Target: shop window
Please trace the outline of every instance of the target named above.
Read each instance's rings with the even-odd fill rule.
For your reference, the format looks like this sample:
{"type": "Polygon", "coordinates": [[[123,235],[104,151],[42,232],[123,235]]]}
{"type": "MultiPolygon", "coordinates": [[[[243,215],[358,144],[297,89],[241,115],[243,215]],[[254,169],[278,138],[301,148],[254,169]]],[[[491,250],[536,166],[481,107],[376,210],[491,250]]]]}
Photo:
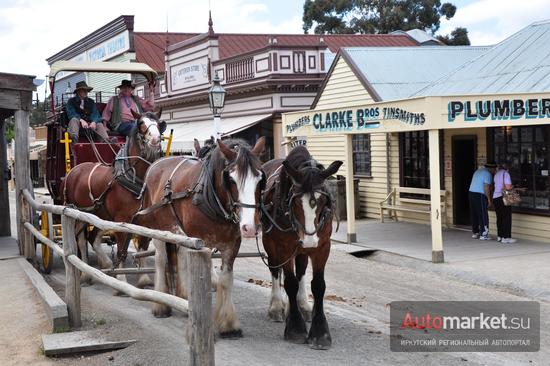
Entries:
{"type": "Polygon", "coordinates": [[[543,126],[508,127],[490,128],[488,135],[489,157],[499,163],[505,162],[508,166],[512,181],[515,186],[525,188],[525,192],[521,192],[522,202],[515,210],[520,211],[546,211],[550,210],[548,164],[549,152],[548,145],[550,141],[550,128],[543,126]]]}
{"type": "Polygon", "coordinates": [[[371,157],[370,138],[370,134],[362,134],[360,135],[353,135],[352,139],[353,147],[353,164],[354,174],[358,176],[371,177],[371,157]]]}
{"type": "MultiPolygon", "coordinates": [[[[399,134],[400,138],[400,186],[404,187],[419,188],[430,188],[429,146],[429,138],[428,131],[413,131],[399,134]]],[[[440,131],[440,183],[441,189],[444,189],[443,165],[443,133],[440,131]]],[[[406,194],[407,198],[409,196],[416,198],[420,198],[429,199],[429,195],[406,194]]]]}

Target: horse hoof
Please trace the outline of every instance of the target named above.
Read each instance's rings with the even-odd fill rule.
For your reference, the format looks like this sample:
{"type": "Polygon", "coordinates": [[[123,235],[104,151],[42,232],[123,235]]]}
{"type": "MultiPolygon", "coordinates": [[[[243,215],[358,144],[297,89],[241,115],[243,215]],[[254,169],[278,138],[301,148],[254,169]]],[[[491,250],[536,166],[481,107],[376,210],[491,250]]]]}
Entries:
{"type": "Polygon", "coordinates": [[[164,306],[158,306],[160,307],[154,306],[152,312],[155,318],[166,318],[171,316],[172,314],[171,308],[164,306]]]}
{"type": "Polygon", "coordinates": [[[138,279],[137,287],[141,289],[148,287],[153,287],[154,285],[153,281],[147,276],[143,276],[145,277],[140,277],[139,281],[138,279]]]}
{"type": "Polygon", "coordinates": [[[271,309],[268,311],[268,315],[271,320],[275,322],[283,322],[285,318],[285,313],[284,309],[271,309]]]}
{"type": "Polygon", "coordinates": [[[234,330],[222,332],[219,333],[220,338],[227,339],[238,339],[243,337],[243,334],[241,329],[236,329],[238,330],[234,330]]]}
{"type": "Polygon", "coordinates": [[[284,339],[292,343],[298,344],[302,344],[307,343],[307,335],[305,332],[301,332],[287,331],[285,329],[284,339]]]}
{"type": "Polygon", "coordinates": [[[331,338],[329,334],[325,334],[325,335],[319,337],[313,338],[308,339],[308,344],[309,342],[311,348],[317,350],[327,350],[331,348],[332,343],[331,338]]]}

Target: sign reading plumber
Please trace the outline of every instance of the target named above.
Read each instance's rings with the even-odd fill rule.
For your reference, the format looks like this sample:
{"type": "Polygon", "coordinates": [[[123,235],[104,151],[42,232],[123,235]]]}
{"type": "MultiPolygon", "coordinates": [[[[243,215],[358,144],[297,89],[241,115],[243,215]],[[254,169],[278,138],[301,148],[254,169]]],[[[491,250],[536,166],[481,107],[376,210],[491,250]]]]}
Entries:
{"type": "Polygon", "coordinates": [[[208,72],[208,60],[207,57],[187,62],[170,68],[171,88],[174,91],[188,88],[209,83],[208,72]]]}
{"type": "Polygon", "coordinates": [[[448,122],[473,122],[487,120],[493,121],[498,120],[516,120],[521,118],[532,119],[550,118],[550,98],[531,98],[529,99],[506,99],[467,101],[450,101],[448,104],[448,122]]]}

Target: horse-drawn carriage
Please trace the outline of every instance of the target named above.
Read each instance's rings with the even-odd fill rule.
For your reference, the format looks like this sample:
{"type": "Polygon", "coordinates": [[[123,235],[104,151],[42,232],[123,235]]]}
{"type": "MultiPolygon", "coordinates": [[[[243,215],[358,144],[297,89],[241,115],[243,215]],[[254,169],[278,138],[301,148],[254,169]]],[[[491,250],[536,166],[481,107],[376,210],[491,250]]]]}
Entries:
{"type": "MultiPolygon", "coordinates": [[[[281,270],[284,274],[284,286],[289,302],[286,314],[285,339],[299,343],[309,342],[316,349],[328,349],[332,343],[323,307],[325,289],[324,270],[329,254],[332,229],[332,199],[325,184],[326,179],[337,172],[343,162],[335,161],[326,169],[313,158],[304,146],[297,147],[284,159],[274,159],[262,165],[260,159],[265,147],[265,138],[259,138],[253,147],[241,139],[217,140],[205,156],[161,158],[160,139],[166,125],[160,118],[160,112],[133,114],[136,122],[122,149],[120,139],[114,144],[80,140],[72,152],[68,148],[69,140],[63,125],[63,110],[57,111],[52,103],[53,120],[48,127],[48,154],[47,171],[48,187],[55,203],[71,204],[81,209],[93,206],[91,212],[105,220],[138,224],[147,228],[168,231],[202,239],[206,247],[220,251],[221,271],[216,283],[217,289],[214,323],[221,337],[241,337],[242,332],[232,299],[233,265],[243,238],[257,239],[260,235],[268,256],[266,264],[271,272],[273,288],[269,314],[276,321],[283,320],[285,312],[281,290],[281,270]],[[312,310],[305,291],[305,271],[311,259],[313,273],[312,288],[314,303],[312,310]],[[305,317],[313,319],[310,330],[306,331],[305,317]],[[115,161],[112,167],[96,163],[115,161]]],[[[186,251],[176,244],[154,239],[155,255],[155,290],[187,297],[186,251]]],[[[157,74],[146,65],[131,63],[64,63],[52,65],[50,80],[52,91],[58,71],[87,71],[142,74],[151,83],[157,74]]],[[[114,267],[124,263],[130,236],[116,232],[117,261],[114,267]]],[[[53,240],[57,237],[55,221],[43,213],[41,227],[53,240]]],[[[170,316],[171,310],[166,304],[154,303],[153,314],[158,317],[170,316]]],[[[45,271],[50,270],[52,254],[48,249],[43,249],[45,271]]],[[[95,245],[95,240],[92,245],[96,251],[100,265],[110,262],[95,245]]],[[[86,224],[77,221],[75,228],[78,237],[86,228],[86,224]]],[[[148,248],[148,241],[140,240],[140,249],[148,248]]],[[[109,263],[105,268],[112,268],[113,263],[109,263]]]]}
{"type": "MultiPolygon", "coordinates": [[[[110,141],[97,140],[91,130],[81,128],[78,141],[71,141],[67,132],[68,122],[65,98],[61,98],[61,102],[57,104],[54,97],[56,78],[59,73],[64,72],[107,73],[141,75],[151,84],[155,83],[157,73],[146,64],[136,63],[106,62],[82,62],[60,61],[52,64],[49,75],[49,79],[51,94],[51,113],[46,124],[47,128],[46,184],[54,204],[64,204],[62,183],[72,167],[85,162],[98,162],[104,164],[113,164],[116,155],[126,141],[125,137],[109,130],[110,141]]],[[[44,211],[40,215],[39,223],[42,234],[58,242],[61,238],[61,226],[58,218],[44,211]]],[[[53,250],[42,244],[42,265],[45,272],[50,273],[53,261],[53,250]]],[[[100,115],[106,106],[106,101],[101,98],[101,91],[95,95],[95,103],[100,115]]]]}

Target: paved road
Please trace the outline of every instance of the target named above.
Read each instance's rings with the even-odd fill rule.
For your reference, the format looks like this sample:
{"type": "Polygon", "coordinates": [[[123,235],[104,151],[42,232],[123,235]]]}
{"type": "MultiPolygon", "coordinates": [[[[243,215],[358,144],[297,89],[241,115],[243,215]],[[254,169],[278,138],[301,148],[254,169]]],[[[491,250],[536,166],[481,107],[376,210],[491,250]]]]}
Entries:
{"type": "MultiPolygon", "coordinates": [[[[395,300],[525,300],[525,298],[493,289],[466,284],[453,279],[354,257],[339,250],[333,250],[327,269],[327,315],[333,338],[333,348],[328,351],[315,351],[304,345],[289,344],[282,339],[283,324],[271,322],[266,315],[269,293],[267,286],[270,276],[259,259],[238,259],[236,266],[235,297],[236,307],[243,326],[244,338],[237,340],[218,340],[216,344],[216,364],[221,365],[338,365],[396,365],[548,365],[550,336],[549,331],[550,305],[542,301],[541,351],[537,353],[396,353],[390,351],[388,331],[389,311],[386,304],[395,300]]],[[[84,329],[100,329],[113,338],[135,338],[139,343],[124,350],[90,356],[83,359],[67,358],[55,362],[64,365],[104,365],[109,356],[113,355],[112,365],[164,365],[187,364],[188,352],[184,339],[186,320],[180,313],[168,319],[155,319],[150,312],[150,304],[135,301],[126,297],[114,297],[111,290],[99,284],[83,288],[82,295],[84,329]]],[[[64,281],[62,270],[57,260],[57,270],[48,279],[57,290],[61,291],[64,281]]],[[[253,243],[245,243],[243,250],[253,251],[253,243]]]]}

